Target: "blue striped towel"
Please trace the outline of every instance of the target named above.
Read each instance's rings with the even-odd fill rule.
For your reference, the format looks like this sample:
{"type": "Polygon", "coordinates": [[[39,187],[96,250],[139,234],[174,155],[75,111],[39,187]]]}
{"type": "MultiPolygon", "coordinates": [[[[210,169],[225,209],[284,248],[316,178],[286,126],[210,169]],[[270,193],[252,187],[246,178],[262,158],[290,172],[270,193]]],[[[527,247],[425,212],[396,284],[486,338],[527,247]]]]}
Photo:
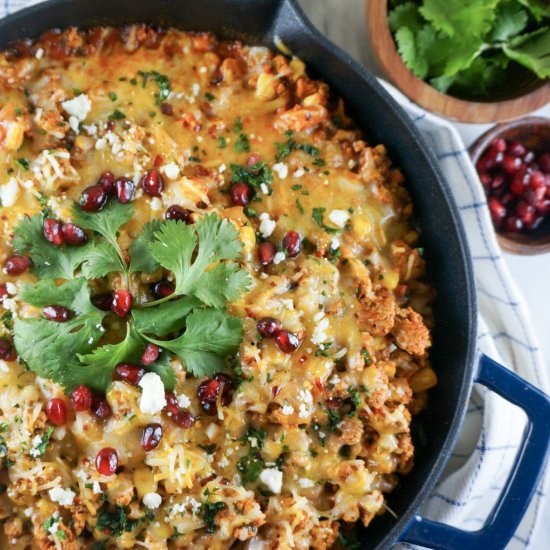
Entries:
{"type": "MultiPolygon", "coordinates": [[[[461,138],[453,126],[441,118],[432,115],[415,105],[393,87],[383,83],[396,100],[403,106],[435,153],[450,186],[465,227],[474,263],[480,314],[479,346],[484,353],[510,368],[530,382],[550,394],[541,356],[530,326],[530,319],[517,289],[509,274],[501,254],[486,207],[485,195],[461,138]]],[[[439,485],[424,505],[422,512],[424,516],[467,530],[477,530],[482,526],[502,490],[511,469],[525,425],[523,417],[516,409],[501,398],[479,386],[475,385],[461,435],[439,485]]],[[[544,479],[509,547],[510,550],[523,550],[530,546],[544,495],[544,479]]],[[[1,0],[0,16],[39,2],[41,0],[1,0]]]]}

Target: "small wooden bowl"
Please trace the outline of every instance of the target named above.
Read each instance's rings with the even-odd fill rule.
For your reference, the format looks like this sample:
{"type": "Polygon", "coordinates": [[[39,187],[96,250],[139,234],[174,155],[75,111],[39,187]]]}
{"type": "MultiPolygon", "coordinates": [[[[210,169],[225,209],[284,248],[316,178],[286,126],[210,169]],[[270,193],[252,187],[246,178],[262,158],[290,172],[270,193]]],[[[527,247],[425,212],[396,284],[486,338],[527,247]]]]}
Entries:
{"type": "Polygon", "coordinates": [[[387,0],[367,0],[367,24],[371,47],[378,63],[388,79],[413,101],[428,110],[461,122],[479,123],[496,122],[517,118],[540,108],[550,102],[550,79],[542,80],[526,69],[516,67],[515,74],[511,74],[505,97],[495,97],[487,102],[479,101],[470,101],[441,93],[412,73],[405,64],[398,52],[388,24],[387,13],[387,0]]]}
{"type": "MultiPolygon", "coordinates": [[[[550,152],[550,119],[539,117],[526,117],[494,126],[482,135],[470,146],[469,151],[472,160],[475,165],[492,141],[499,138],[518,141],[536,152],[550,152]]],[[[550,252],[550,214],[538,228],[528,233],[509,233],[497,232],[497,238],[502,249],[515,254],[534,255],[550,252]]]]}

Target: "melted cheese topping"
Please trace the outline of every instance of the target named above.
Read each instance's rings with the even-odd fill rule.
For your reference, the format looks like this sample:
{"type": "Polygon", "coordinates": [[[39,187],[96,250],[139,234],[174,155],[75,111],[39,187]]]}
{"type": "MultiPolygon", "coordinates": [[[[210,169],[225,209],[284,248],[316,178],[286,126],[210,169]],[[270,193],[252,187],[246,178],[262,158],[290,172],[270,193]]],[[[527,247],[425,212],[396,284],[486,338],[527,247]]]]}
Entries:
{"type": "MultiPolygon", "coordinates": [[[[252,287],[229,311],[244,319],[244,339],[228,373],[241,381],[231,403],[210,416],[203,413],[196,391],[199,381],[187,373],[177,358],[173,359],[180,405],[199,418],[191,429],[181,429],[161,410],[163,397],[148,381],[144,390],[115,380],[106,395],[114,414],[102,421],[91,413],[70,411],[68,424],[54,429],[48,444],[45,402],[53,396],[64,398],[63,389],[12,362],[0,362],[0,403],[3,468],[0,481],[8,488],[0,497],[5,539],[13,548],[91,548],[95,540],[110,548],[328,548],[335,544],[342,522],[369,522],[384,510],[384,496],[397,482],[396,473],[407,473],[412,467],[413,448],[409,431],[411,414],[425,406],[426,390],[436,382],[428,360],[431,289],[422,281],[424,265],[410,221],[412,206],[399,171],[391,167],[384,146],[364,142],[325,83],[309,79],[303,63],[258,47],[216,41],[213,36],[136,27],[48,33],[38,42],[17,45],[0,58],[1,262],[13,254],[10,237],[19,219],[47,208],[55,218],[70,221],[73,201],[106,170],[138,182],[145,171],[154,167],[165,177],[163,195],[153,198],[138,190],[134,199],[136,214],[118,238],[126,251],[142,225],[175,204],[190,210],[195,221],[211,210],[233,222],[245,247],[240,261],[252,275],[252,287]],[[262,181],[248,208],[230,204],[231,164],[252,164],[264,160],[273,174],[272,186],[262,181]],[[296,352],[284,353],[272,339],[262,339],[255,328],[258,318],[273,317],[301,340],[296,352]],[[101,476],[93,465],[98,450],[115,447],[122,469],[114,476],[101,476]],[[164,431],[160,446],[146,454],[139,442],[144,425],[160,422],[164,431]],[[266,239],[279,247],[273,264],[263,268],[258,259],[258,245],[266,239]],[[290,258],[281,243],[289,230],[301,236],[302,252],[290,258]],[[168,89],[155,75],[168,77],[168,89]]],[[[14,278],[3,273],[0,282],[9,285],[1,306],[3,336],[10,339],[10,318],[40,314],[20,302],[17,289],[34,278],[28,273],[14,278]]],[[[167,274],[143,275],[133,281],[134,300],[150,300],[149,284],[167,274]]],[[[94,283],[102,291],[116,289],[122,282],[115,275],[94,283]]],[[[121,337],[113,323],[113,340],[121,337]]]]}

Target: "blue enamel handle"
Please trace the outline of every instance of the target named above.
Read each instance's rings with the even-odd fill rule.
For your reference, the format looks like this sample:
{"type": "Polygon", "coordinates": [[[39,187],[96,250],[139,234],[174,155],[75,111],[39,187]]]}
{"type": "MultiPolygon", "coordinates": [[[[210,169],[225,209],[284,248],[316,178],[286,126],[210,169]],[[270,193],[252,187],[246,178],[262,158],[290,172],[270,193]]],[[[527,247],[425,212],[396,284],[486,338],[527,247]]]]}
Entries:
{"type": "Polygon", "coordinates": [[[544,468],[550,447],[550,398],[512,372],[486,356],[482,356],[477,381],[524,410],[528,417],[528,424],[512,471],[495,507],[490,514],[484,526],[476,532],[465,531],[417,516],[411,522],[400,537],[400,541],[438,550],[494,550],[503,549],[512,537],[525,513],[538,484],[544,468]]]}

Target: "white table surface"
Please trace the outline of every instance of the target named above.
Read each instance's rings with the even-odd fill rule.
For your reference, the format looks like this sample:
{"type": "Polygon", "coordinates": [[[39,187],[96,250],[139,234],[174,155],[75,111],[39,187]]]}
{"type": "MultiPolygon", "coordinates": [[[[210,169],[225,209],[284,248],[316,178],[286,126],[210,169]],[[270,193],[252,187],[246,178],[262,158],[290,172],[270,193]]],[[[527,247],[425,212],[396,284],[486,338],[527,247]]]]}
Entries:
{"type": "MultiPolygon", "coordinates": [[[[376,74],[382,74],[370,51],[365,22],[365,2],[361,0],[299,0],[312,22],[328,37],[376,74]]],[[[547,371],[550,379],[550,276],[550,254],[535,256],[521,256],[504,254],[508,267],[524,298],[530,313],[533,327],[547,367],[547,371]]],[[[549,548],[548,535],[550,531],[550,499],[546,500],[537,531],[532,539],[530,550],[545,550],[549,548]]],[[[467,124],[455,123],[456,127],[462,136],[467,146],[490,126],[482,124],[467,124]]],[[[533,114],[550,118],[550,104],[533,114]]]]}

